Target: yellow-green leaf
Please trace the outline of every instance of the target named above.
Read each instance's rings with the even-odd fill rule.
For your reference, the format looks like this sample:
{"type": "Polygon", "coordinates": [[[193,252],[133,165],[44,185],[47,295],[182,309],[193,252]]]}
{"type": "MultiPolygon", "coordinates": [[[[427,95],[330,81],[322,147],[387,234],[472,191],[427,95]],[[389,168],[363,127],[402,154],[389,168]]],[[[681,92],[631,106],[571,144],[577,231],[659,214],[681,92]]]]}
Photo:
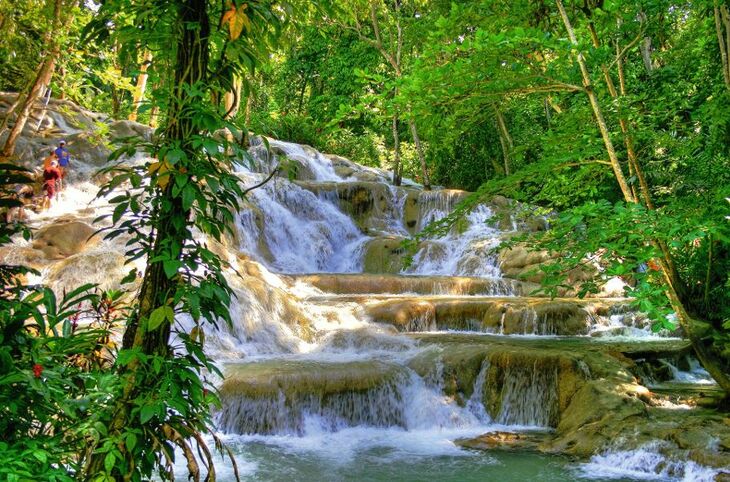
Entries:
{"type": "Polygon", "coordinates": [[[248,4],[243,4],[237,8],[234,14],[230,18],[229,26],[230,32],[230,36],[231,40],[235,40],[239,38],[244,28],[248,30],[250,27],[250,21],[248,17],[244,11],[246,10],[248,4]]]}

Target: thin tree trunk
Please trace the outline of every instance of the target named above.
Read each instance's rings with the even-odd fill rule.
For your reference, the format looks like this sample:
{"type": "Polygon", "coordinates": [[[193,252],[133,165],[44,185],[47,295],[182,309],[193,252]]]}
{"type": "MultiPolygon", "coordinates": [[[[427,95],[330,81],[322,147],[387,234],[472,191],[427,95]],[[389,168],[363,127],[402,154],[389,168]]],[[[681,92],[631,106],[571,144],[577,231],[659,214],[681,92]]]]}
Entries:
{"type": "Polygon", "coordinates": [[[423,185],[426,190],[431,190],[430,178],[429,177],[425,157],[421,143],[414,120],[411,118],[409,118],[409,125],[419,159],[421,169],[423,178],[423,185]]]}
{"type": "Polygon", "coordinates": [[[398,126],[398,122],[399,118],[397,110],[392,119],[392,131],[394,146],[394,154],[393,177],[393,185],[400,186],[402,182],[401,170],[400,147],[400,140],[398,126]]]}
{"type": "Polygon", "coordinates": [[[498,106],[494,105],[493,108],[494,110],[499,133],[500,143],[502,148],[504,164],[504,175],[509,176],[511,172],[511,154],[514,148],[513,141],[511,136],[508,131],[504,117],[498,106]]]}
{"type": "Polygon", "coordinates": [[[17,140],[21,134],[31,114],[34,103],[39,98],[44,87],[49,81],[55,67],[56,56],[59,50],[55,49],[49,52],[41,65],[28,94],[24,99],[16,118],[15,122],[9,133],[4,146],[0,154],[0,158],[10,158],[14,153],[17,140]]]}
{"type": "MultiPolygon", "coordinates": [[[[633,142],[633,138],[630,133],[627,119],[623,116],[619,116],[619,123],[627,153],[630,174],[636,174],[638,180],[641,188],[642,197],[647,207],[653,210],[653,205],[650,196],[648,185],[643,174],[643,170],[640,168],[633,142]]],[[[618,99],[619,95],[608,68],[604,63],[601,67],[606,85],[610,94],[613,99],[618,99]]],[[[596,49],[600,48],[601,44],[593,22],[589,20],[589,30],[591,34],[592,42],[596,49]]],[[[618,61],[620,85],[622,90],[621,95],[625,95],[625,76],[623,70],[623,62],[618,61]]],[[[639,199],[632,185],[632,195],[635,199],[639,199]]]]}
{"type": "Polygon", "coordinates": [[[720,6],[718,0],[714,0],[714,19],[719,48],[721,56],[721,64],[724,82],[727,88],[730,89],[730,61],[728,57],[730,48],[730,12],[728,12],[728,7],[724,3],[720,6]]]}
{"type": "Polygon", "coordinates": [[[234,76],[230,90],[224,95],[225,119],[232,119],[237,114],[240,107],[242,88],[242,82],[240,78],[236,76],[234,76]]]}
{"type": "MultiPolygon", "coordinates": [[[[577,59],[580,69],[586,94],[588,96],[594,116],[598,125],[615,177],[624,197],[627,202],[636,202],[634,197],[624,175],[606,124],[603,114],[592,86],[590,75],[582,52],[578,51],[577,55],[577,59]]],[[[567,31],[571,42],[574,46],[578,45],[576,36],[564,6],[562,0],[556,0],[557,5],[562,19],[567,31]]]]}
{"type": "MultiPolygon", "coordinates": [[[[2,125],[0,125],[0,137],[5,132],[10,121],[18,106],[22,104],[25,97],[27,95],[25,89],[24,91],[19,92],[15,100],[12,104],[7,110],[2,125]]],[[[38,65],[40,69],[42,63],[38,65]]]]}
{"type": "Polygon", "coordinates": [[[148,77],[147,71],[153,57],[151,51],[144,49],[143,58],[140,67],[136,85],[133,95],[132,111],[129,116],[128,120],[137,122],[138,110],[144,98],[148,77]]]}
{"type": "Polygon", "coordinates": [[[304,96],[308,82],[306,78],[305,78],[303,82],[300,90],[298,96],[298,103],[297,110],[298,114],[301,114],[304,100],[304,96]]]}
{"type": "MultiPolygon", "coordinates": [[[[652,44],[651,37],[645,36],[640,45],[640,50],[643,62],[647,73],[651,74],[653,70],[653,64],[651,56],[652,44]]],[[[646,24],[648,20],[646,15],[642,10],[639,14],[639,18],[642,24],[646,24]]]]}

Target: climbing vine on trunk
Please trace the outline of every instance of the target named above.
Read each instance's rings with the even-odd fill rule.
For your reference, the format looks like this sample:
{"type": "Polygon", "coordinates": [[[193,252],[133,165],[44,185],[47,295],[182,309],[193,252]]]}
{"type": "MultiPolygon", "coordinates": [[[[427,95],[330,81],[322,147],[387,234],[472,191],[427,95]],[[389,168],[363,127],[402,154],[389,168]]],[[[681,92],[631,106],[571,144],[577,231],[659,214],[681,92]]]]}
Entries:
{"type": "MultiPolygon", "coordinates": [[[[225,277],[227,265],[208,248],[207,241],[219,241],[233,229],[234,215],[245,192],[230,167],[234,158],[243,163],[247,153],[239,146],[246,130],[226,119],[225,107],[210,101],[225,94],[230,84],[219,72],[245,73],[240,57],[250,55],[256,35],[267,33],[280,20],[264,5],[223,9],[207,0],[181,0],[150,6],[144,2],[134,3],[133,10],[167,34],[175,50],[166,60],[160,52],[153,59],[171,64],[173,84],[151,98],[166,98],[166,115],[152,143],[137,142],[120,147],[114,156],[145,149],[151,157],[143,166],[110,168],[113,178],[100,192],[103,197],[119,191],[110,201],[115,208],[109,217],[112,225],[102,229],[108,238],[131,235],[129,259],[145,258],[146,266],[126,327],[115,368],[121,379],[109,414],[91,422],[97,434],[81,458],[83,480],[145,480],[156,472],[165,479],[173,480],[173,450],[180,449],[185,457],[189,476],[196,481],[206,472],[206,480],[216,480],[212,452],[203,439],[203,433],[212,434],[210,408],[218,403],[214,387],[205,380],[206,374],[221,374],[204,352],[203,324],[231,323],[229,310],[232,294],[225,277]],[[180,324],[180,313],[192,319],[193,326],[180,324]],[[215,132],[226,127],[231,136],[219,135],[215,132]],[[259,26],[256,19],[268,19],[259,26]],[[163,20],[170,25],[153,24],[163,20]]],[[[103,35],[114,20],[122,22],[130,9],[126,2],[106,2],[99,19],[88,27],[90,35],[103,35]]],[[[113,34],[127,40],[134,38],[140,44],[148,40],[136,25],[118,25],[113,34]]],[[[139,275],[133,270],[125,281],[134,281],[139,275]]],[[[165,36],[158,31],[150,36],[158,41],[165,36]]],[[[213,436],[216,447],[223,449],[219,441],[213,436]]]]}

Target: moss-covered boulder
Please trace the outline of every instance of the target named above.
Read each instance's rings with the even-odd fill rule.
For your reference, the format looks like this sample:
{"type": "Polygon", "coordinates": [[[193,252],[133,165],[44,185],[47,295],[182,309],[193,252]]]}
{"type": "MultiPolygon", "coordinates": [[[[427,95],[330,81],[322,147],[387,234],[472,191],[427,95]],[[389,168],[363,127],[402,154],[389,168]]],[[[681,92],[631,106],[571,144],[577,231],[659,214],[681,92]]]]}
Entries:
{"type": "Polygon", "coordinates": [[[404,268],[404,257],[406,253],[402,245],[404,238],[396,236],[388,236],[374,238],[366,243],[363,262],[363,271],[366,273],[398,273],[404,268]]]}

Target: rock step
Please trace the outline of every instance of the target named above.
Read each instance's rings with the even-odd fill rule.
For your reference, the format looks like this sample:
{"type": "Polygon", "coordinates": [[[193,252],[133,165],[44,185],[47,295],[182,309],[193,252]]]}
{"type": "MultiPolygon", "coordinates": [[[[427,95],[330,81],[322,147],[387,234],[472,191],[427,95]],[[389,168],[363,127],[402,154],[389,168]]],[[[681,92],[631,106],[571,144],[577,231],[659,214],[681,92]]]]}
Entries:
{"type": "Polygon", "coordinates": [[[269,361],[235,364],[225,367],[226,376],[220,389],[221,409],[217,416],[217,424],[224,432],[244,434],[304,434],[306,415],[317,415],[323,425],[332,430],[346,426],[364,425],[385,427],[405,425],[405,407],[400,389],[407,377],[406,370],[403,366],[380,361],[330,362],[311,360],[269,360],[269,361]]]}
{"type": "MultiPolygon", "coordinates": [[[[352,301],[360,304],[363,315],[375,322],[390,324],[403,331],[467,330],[508,335],[514,334],[574,336],[588,334],[597,327],[619,325],[643,328],[649,323],[645,318],[629,311],[626,299],[583,299],[565,298],[557,299],[521,297],[440,297],[428,296],[411,298],[397,297],[387,297],[339,296],[338,301],[352,301]]],[[[318,301],[326,301],[325,297],[318,301]]]]}
{"type": "Polygon", "coordinates": [[[520,295],[528,294],[533,288],[531,284],[507,278],[490,278],[443,276],[426,276],[383,274],[340,274],[320,273],[318,274],[294,275],[288,276],[292,280],[310,284],[323,291],[336,294],[386,294],[393,293],[397,294],[408,293],[426,295],[473,295],[494,296],[515,294],[520,295]]]}

